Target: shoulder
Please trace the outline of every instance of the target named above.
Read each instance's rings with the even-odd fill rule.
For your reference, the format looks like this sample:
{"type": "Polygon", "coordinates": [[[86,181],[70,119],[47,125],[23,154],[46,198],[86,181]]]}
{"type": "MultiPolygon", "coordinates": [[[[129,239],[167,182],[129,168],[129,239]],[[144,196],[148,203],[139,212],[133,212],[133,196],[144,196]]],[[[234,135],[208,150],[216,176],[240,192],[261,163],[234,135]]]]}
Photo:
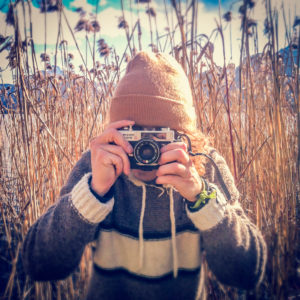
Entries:
{"type": "Polygon", "coordinates": [[[234,202],[239,199],[239,193],[236,187],[234,178],[231,171],[229,166],[224,158],[219,152],[219,151],[212,147],[208,147],[206,152],[207,156],[205,166],[205,178],[209,181],[216,184],[226,194],[226,191],[224,191],[224,183],[225,185],[225,189],[229,190],[228,191],[228,195],[226,195],[227,199],[231,202],[234,202]]]}

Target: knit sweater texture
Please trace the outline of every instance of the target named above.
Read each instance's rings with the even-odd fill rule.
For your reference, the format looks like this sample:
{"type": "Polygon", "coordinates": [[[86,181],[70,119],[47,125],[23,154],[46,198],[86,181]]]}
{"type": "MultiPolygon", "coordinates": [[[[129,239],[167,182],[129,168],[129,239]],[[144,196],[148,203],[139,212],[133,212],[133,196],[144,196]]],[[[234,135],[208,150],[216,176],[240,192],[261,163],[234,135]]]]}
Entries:
{"type": "Polygon", "coordinates": [[[208,160],[205,166],[206,171],[204,178],[217,192],[217,199],[213,199],[199,211],[191,212],[180,194],[168,188],[152,184],[140,184],[121,174],[111,189],[108,198],[97,199],[90,190],[89,181],[91,174],[91,157],[89,151],[84,153],[71,172],[65,186],[61,190],[59,200],[31,226],[24,242],[22,259],[25,270],[34,280],[43,281],[63,279],[72,273],[79,264],[86,245],[94,241],[93,254],[93,268],[86,299],[137,299],[195,299],[199,283],[199,277],[201,266],[201,254],[204,250],[209,268],[221,283],[243,289],[252,289],[260,282],[263,276],[266,262],[266,246],[262,235],[253,223],[248,219],[239,203],[239,194],[234,184],[234,180],[224,159],[215,149],[211,148],[208,154],[213,158],[219,169],[230,194],[230,200],[226,199],[212,163],[208,160]],[[173,222],[176,227],[172,238],[172,226],[173,222]]]}

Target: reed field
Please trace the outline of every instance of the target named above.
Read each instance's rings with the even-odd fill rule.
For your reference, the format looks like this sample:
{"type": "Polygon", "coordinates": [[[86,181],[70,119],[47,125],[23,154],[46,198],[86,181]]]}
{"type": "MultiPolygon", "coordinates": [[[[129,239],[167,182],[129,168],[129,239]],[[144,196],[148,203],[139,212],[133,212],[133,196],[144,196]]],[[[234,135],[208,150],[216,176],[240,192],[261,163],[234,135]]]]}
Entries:
{"type": "MultiPolygon", "coordinates": [[[[274,10],[270,0],[265,1],[265,35],[268,41],[260,54],[251,47],[257,42],[257,22],[248,16],[256,2],[249,0],[240,1],[239,15],[241,22],[241,45],[239,66],[227,62],[224,43],[229,43],[224,34],[224,28],[230,24],[232,16],[230,12],[216,16],[216,28],[209,37],[198,31],[197,1],[188,1],[188,5],[172,0],[171,6],[176,19],[171,22],[170,9],[165,11],[169,25],[162,33],[158,29],[155,10],[151,6],[151,1],[141,1],[140,9],[148,11],[150,30],[149,50],[170,52],[182,65],[189,78],[199,122],[199,129],[211,138],[212,144],[222,153],[230,167],[241,195],[240,201],[247,214],[260,229],[267,243],[268,249],[267,269],[263,282],[255,291],[245,292],[218,286],[209,273],[207,280],[209,299],[295,299],[300,296],[299,195],[300,129],[299,82],[300,38],[300,19],[296,16],[293,25],[285,28],[289,58],[278,53],[278,16],[287,12],[274,10]],[[212,36],[223,43],[224,65],[218,66],[213,60],[214,45],[212,36]],[[289,64],[291,73],[285,73],[289,64]]],[[[87,246],[77,271],[63,281],[38,283],[32,281],[23,274],[21,256],[22,242],[30,226],[54,203],[72,167],[89,146],[89,140],[103,131],[103,124],[115,86],[124,72],[127,62],[137,51],[142,50],[141,38],[144,34],[138,21],[131,26],[124,17],[120,17],[119,28],[124,31],[124,53],[118,53],[101,38],[101,20],[82,18],[82,12],[78,12],[78,22],[76,28],[67,27],[75,41],[78,30],[86,33],[87,53],[83,54],[78,45],[75,52],[83,59],[80,72],[74,71],[73,54],[68,51],[68,41],[64,40],[60,23],[54,58],[46,53],[37,56],[31,28],[26,34],[25,41],[20,37],[25,28],[16,15],[17,8],[21,7],[29,25],[31,21],[31,1],[17,1],[9,6],[6,23],[14,28],[14,36],[7,46],[9,67],[15,75],[15,90],[2,86],[0,94],[10,105],[1,104],[0,125],[0,282],[0,299],[82,299],[87,285],[91,263],[91,248],[87,246]],[[92,60],[92,67],[87,65],[86,55],[92,60]]],[[[69,25],[61,1],[44,1],[42,8],[46,16],[50,9],[69,25]]],[[[0,36],[0,43],[6,42],[5,36],[0,36]]]]}

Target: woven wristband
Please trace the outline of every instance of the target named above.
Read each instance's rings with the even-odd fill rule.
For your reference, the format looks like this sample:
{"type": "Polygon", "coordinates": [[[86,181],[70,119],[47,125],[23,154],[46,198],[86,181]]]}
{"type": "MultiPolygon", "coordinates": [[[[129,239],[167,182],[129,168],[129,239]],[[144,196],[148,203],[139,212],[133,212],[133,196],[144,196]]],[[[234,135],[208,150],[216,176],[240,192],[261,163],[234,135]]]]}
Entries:
{"type": "Polygon", "coordinates": [[[191,211],[195,211],[199,210],[203,207],[208,203],[210,199],[216,199],[216,192],[213,188],[213,190],[210,189],[208,192],[208,185],[206,181],[202,178],[202,179],[204,186],[204,190],[201,192],[196,196],[197,200],[191,204],[188,205],[188,207],[191,211]]]}

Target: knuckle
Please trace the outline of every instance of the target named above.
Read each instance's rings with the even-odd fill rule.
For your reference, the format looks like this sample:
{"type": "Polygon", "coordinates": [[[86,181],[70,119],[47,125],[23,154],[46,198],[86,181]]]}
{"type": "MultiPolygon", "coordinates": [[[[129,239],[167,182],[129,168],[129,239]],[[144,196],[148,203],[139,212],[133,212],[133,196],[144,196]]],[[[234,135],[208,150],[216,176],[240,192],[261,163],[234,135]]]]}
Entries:
{"type": "Polygon", "coordinates": [[[162,153],[159,160],[162,165],[164,162],[165,155],[166,154],[162,153]]]}
{"type": "Polygon", "coordinates": [[[124,150],[121,146],[117,146],[117,149],[116,147],[118,155],[122,157],[123,158],[127,158],[127,155],[124,150]]]}
{"type": "Polygon", "coordinates": [[[97,147],[96,154],[98,159],[104,159],[108,157],[109,157],[109,153],[105,151],[99,147],[98,149],[97,147]]]}
{"type": "Polygon", "coordinates": [[[116,146],[116,154],[120,157],[124,157],[124,152],[122,148],[118,146],[117,148],[116,146]]]}
{"type": "Polygon", "coordinates": [[[174,171],[177,172],[177,173],[182,171],[182,165],[178,163],[175,163],[173,167],[174,171]]]}
{"type": "Polygon", "coordinates": [[[90,148],[94,148],[96,146],[97,142],[95,141],[97,141],[97,137],[93,137],[89,142],[90,148]]]}
{"type": "Polygon", "coordinates": [[[110,127],[108,127],[105,131],[106,134],[111,135],[113,135],[118,131],[114,128],[110,127]]]}
{"type": "Polygon", "coordinates": [[[179,142],[177,143],[178,147],[178,148],[183,149],[187,148],[186,147],[186,144],[183,142],[179,142]]]}
{"type": "Polygon", "coordinates": [[[188,167],[185,171],[185,177],[190,178],[194,177],[193,176],[193,175],[190,169],[188,167]]]}
{"type": "Polygon", "coordinates": [[[94,151],[91,151],[91,160],[93,164],[96,163],[100,163],[106,160],[107,156],[107,154],[103,151],[100,149],[94,149],[94,151]]]}
{"type": "Polygon", "coordinates": [[[186,158],[186,152],[182,149],[177,149],[177,154],[180,159],[185,160],[186,158]]]}
{"type": "Polygon", "coordinates": [[[120,165],[122,164],[122,161],[121,157],[117,156],[116,157],[116,163],[120,165]]]}
{"type": "Polygon", "coordinates": [[[127,156],[127,155],[122,154],[121,157],[121,161],[122,159],[123,164],[127,164],[125,165],[129,164],[129,160],[127,156]]]}

